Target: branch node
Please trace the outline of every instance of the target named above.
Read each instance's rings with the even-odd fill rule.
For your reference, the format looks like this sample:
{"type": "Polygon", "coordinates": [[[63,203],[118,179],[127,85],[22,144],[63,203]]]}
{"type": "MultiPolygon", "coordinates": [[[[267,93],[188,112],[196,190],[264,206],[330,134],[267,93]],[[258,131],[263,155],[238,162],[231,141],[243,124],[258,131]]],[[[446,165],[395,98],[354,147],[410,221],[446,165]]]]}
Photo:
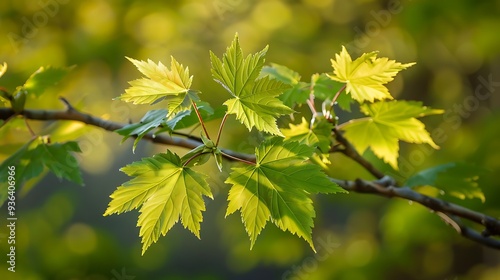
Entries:
{"type": "Polygon", "coordinates": [[[395,179],[388,175],[385,175],[385,176],[375,181],[374,182],[382,186],[386,187],[393,186],[397,186],[397,183],[395,179]]]}
{"type": "Polygon", "coordinates": [[[63,97],[59,97],[59,100],[65,105],[66,109],[67,112],[74,111],[75,109],[70,103],[68,100],[63,97]]]}

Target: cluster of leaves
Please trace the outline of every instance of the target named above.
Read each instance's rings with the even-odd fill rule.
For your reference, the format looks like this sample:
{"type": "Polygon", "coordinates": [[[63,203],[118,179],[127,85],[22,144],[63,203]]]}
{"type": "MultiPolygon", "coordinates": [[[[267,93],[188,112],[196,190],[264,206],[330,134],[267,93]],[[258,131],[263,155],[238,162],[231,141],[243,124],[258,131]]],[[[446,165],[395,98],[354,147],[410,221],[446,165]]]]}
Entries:
{"type": "MultiPolygon", "coordinates": [[[[138,222],[144,253],[148,247],[179,221],[199,238],[200,224],[205,206],[202,196],[213,197],[206,181],[206,175],[192,170],[194,166],[204,164],[212,154],[218,166],[222,171],[222,152],[218,146],[226,118],[232,114],[250,130],[254,128],[270,136],[256,148],[256,162],[234,158],[245,163],[245,167],[233,167],[226,181],[232,187],[229,192],[227,215],[239,210],[244,224],[253,245],[257,237],[268,221],[303,238],[314,248],[311,233],[315,214],[310,195],[316,193],[330,193],[345,192],[342,188],[331,182],[318,166],[307,160],[315,153],[318,142],[312,139],[305,141],[299,139],[283,140],[284,135],[277,125],[277,118],[295,112],[277,97],[291,86],[268,75],[262,75],[267,47],[257,53],[244,57],[237,36],[220,59],[211,52],[212,76],[232,97],[222,104],[228,109],[218,110],[223,113],[220,129],[215,142],[204,128],[200,138],[203,144],[182,156],[169,152],[151,157],[124,167],[122,171],[134,178],[120,186],[111,196],[111,201],[105,215],[124,212],[139,208],[141,213],[138,222]]],[[[165,131],[172,133],[179,129],[199,123],[204,127],[204,122],[221,117],[206,103],[201,103],[198,97],[199,92],[190,88],[192,77],[189,77],[188,70],[172,59],[171,69],[166,68],[163,64],[130,59],[145,77],[131,82],[131,87],[119,98],[125,101],[142,104],[151,104],[162,98],[166,99],[168,109],[151,111],[137,124],[131,124],[117,131],[126,138],[133,135],[139,138],[153,129],[158,133],[165,131]],[[182,108],[176,105],[185,104],[182,108]],[[184,121],[190,116],[190,121],[184,121]]],[[[322,143],[322,148],[325,152],[330,148],[322,143]]],[[[326,133],[331,135],[331,126],[326,133]]]]}
{"type": "MultiPolygon", "coordinates": [[[[208,156],[213,155],[221,169],[221,153],[218,144],[226,118],[233,114],[248,130],[255,129],[269,136],[255,150],[255,163],[242,160],[247,166],[233,167],[226,181],[230,186],[226,216],[239,210],[252,245],[269,220],[284,231],[289,231],[305,239],[314,250],[311,234],[315,214],[310,195],[317,193],[339,193],[345,191],[328,179],[320,169],[327,166],[332,145],[332,132],[335,125],[345,131],[345,135],[362,152],[369,147],[379,156],[397,169],[398,140],[416,143],[428,143],[436,147],[422,123],[415,118],[442,112],[421,106],[419,102],[390,101],[373,102],[380,99],[393,99],[384,84],[392,80],[399,71],[412,65],[377,57],[374,51],[353,61],[345,49],[332,61],[333,73],[312,75],[310,83],[300,81],[300,75],[292,70],[280,65],[264,66],[267,47],[257,53],[244,56],[237,35],[221,58],[210,52],[213,79],[229,93],[230,98],[224,102],[226,108],[216,140],[212,140],[205,129],[201,136],[203,144],[182,157],[172,153],[156,155],[125,167],[121,170],[134,178],[121,186],[111,195],[111,201],[105,215],[124,212],[139,208],[141,213],[138,223],[143,240],[143,252],[175,223],[180,220],[183,225],[199,237],[201,213],[206,209],[201,195],[213,197],[202,174],[192,172],[193,166],[205,163],[208,156]],[[362,110],[368,117],[337,126],[335,115],[335,104],[348,111],[353,101],[359,102],[362,110]],[[288,128],[279,129],[276,118],[296,113],[293,108],[307,103],[312,108],[313,116],[309,122],[304,116],[300,124],[290,123],[288,128]],[[314,107],[315,99],[322,101],[322,112],[318,113],[314,107]]],[[[129,59],[145,77],[132,82],[120,99],[135,104],[151,104],[162,98],[166,99],[167,109],[148,112],[139,123],[130,125],[117,131],[126,138],[133,135],[138,139],[153,129],[175,133],[179,121],[191,115],[190,126],[221,117],[204,109],[205,115],[200,114],[201,108],[211,108],[208,104],[199,104],[199,91],[190,88],[192,79],[187,70],[172,57],[170,69],[159,63],[129,59]]]]}
{"type": "MultiPolygon", "coordinates": [[[[147,133],[167,133],[183,137],[198,138],[200,145],[181,156],[169,150],[127,165],[120,170],[133,178],[119,186],[111,195],[111,200],[104,215],[119,214],[136,209],[140,212],[138,223],[143,244],[142,253],[178,222],[199,238],[205,207],[204,197],[213,197],[206,175],[194,170],[212,157],[222,173],[224,156],[236,162],[229,173],[225,182],[230,185],[226,216],[238,211],[253,246],[259,234],[269,222],[306,240],[314,251],[312,231],[315,214],[311,196],[320,193],[346,193],[343,189],[331,181],[322,170],[329,168],[330,156],[336,146],[334,133],[342,133],[361,154],[368,149],[394,169],[398,170],[399,141],[430,145],[437,148],[422,122],[416,118],[444,112],[423,106],[420,102],[393,100],[385,84],[393,80],[398,72],[413,65],[378,57],[376,52],[366,53],[353,61],[345,48],[331,60],[333,69],[331,73],[313,74],[309,82],[303,81],[297,72],[277,64],[264,65],[267,47],[257,53],[244,56],[237,35],[221,58],[210,51],[212,77],[229,95],[221,107],[214,109],[200,98],[201,91],[191,88],[193,79],[188,69],[171,57],[170,68],[160,62],[144,61],[128,58],[145,77],[130,82],[130,86],[118,99],[135,104],[153,104],[162,101],[166,108],[148,111],[140,122],[127,125],[115,131],[125,139],[135,137],[133,150],[147,133]],[[224,153],[219,146],[220,137],[230,137],[223,133],[226,119],[232,115],[249,130],[255,129],[264,135],[265,140],[255,147],[254,160],[224,153]],[[365,117],[339,121],[337,114],[341,109],[347,116],[354,103],[365,117]],[[204,123],[220,119],[220,127],[215,137],[210,136],[204,123]],[[200,136],[188,135],[179,130],[199,126],[203,129],[200,136]],[[277,118],[287,119],[288,127],[278,127],[277,118]],[[297,113],[302,106],[308,106],[310,113],[297,113]]],[[[49,171],[60,177],[82,184],[80,172],[73,154],[80,151],[77,142],[51,143],[49,136],[36,136],[32,131],[33,137],[0,165],[0,171],[15,164],[18,185],[49,171]]],[[[485,198],[477,185],[477,177],[468,168],[458,164],[450,164],[422,171],[407,181],[408,186],[415,187],[430,186],[462,198],[485,198]],[[449,185],[457,185],[461,188],[449,189],[449,185]],[[457,179],[457,172],[464,176],[457,179]]],[[[0,87],[0,101],[10,105],[16,114],[22,115],[26,96],[40,96],[46,88],[55,84],[67,73],[68,69],[48,68],[41,68],[12,93],[0,87]]],[[[6,200],[7,187],[5,174],[0,176],[1,202],[6,200]]],[[[0,133],[8,128],[8,119],[0,128],[0,133]]],[[[6,72],[5,65],[0,68],[0,77],[6,72]]]]}

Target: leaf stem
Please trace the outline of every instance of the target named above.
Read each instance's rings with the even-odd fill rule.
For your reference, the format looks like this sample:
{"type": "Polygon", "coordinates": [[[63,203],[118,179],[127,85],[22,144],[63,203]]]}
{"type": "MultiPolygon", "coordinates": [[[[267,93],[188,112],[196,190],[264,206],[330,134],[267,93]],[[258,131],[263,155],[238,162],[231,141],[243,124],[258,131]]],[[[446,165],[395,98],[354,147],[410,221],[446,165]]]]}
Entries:
{"type": "Polygon", "coordinates": [[[256,163],[254,162],[239,158],[235,156],[225,153],[221,151],[221,154],[226,157],[230,159],[232,159],[236,161],[242,162],[250,165],[255,165],[256,163]]]}
{"type": "Polygon", "coordinates": [[[317,112],[314,106],[314,98],[312,94],[311,93],[311,98],[307,99],[307,101],[306,101],[313,115],[314,118],[317,114],[317,112]]]}
{"type": "Polygon", "coordinates": [[[193,101],[191,101],[196,113],[200,123],[201,124],[204,131],[208,139],[210,139],[210,137],[206,128],[203,120],[199,111],[195,102],[193,101]]]}
{"type": "Polygon", "coordinates": [[[199,153],[198,153],[194,155],[187,160],[186,161],[183,165],[183,167],[187,166],[188,164],[196,158],[204,154],[206,154],[209,152],[201,152],[199,153]]]}
{"type": "Polygon", "coordinates": [[[28,119],[27,118],[23,116],[24,121],[28,130],[29,131],[31,136],[33,137],[37,136],[36,135],[32,129],[28,122],[28,119]]]}
{"type": "Polygon", "coordinates": [[[332,107],[340,95],[346,88],[346,84],[340,88],[334,97],[331,102],[331,105],[332,107]]]}
{"type": "Polygon", "coordinates": [[[220,137],[224,126],[227,118],[229,115],[226,113],[223,118],[220,125],[218,132],[216,141],[215,146],[217,147],[219,143],[220,137]]]}

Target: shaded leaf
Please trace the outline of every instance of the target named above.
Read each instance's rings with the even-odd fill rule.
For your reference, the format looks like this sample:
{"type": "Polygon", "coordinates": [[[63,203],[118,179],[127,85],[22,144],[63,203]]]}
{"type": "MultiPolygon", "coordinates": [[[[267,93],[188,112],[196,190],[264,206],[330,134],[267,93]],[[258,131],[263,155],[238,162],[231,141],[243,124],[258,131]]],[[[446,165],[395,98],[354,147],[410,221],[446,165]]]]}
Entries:
{"type": "Polygon", "coordinates": [[[301,77],[298,73],[284,66],[272,63],[271,62],[271,66],[264,66],[261,72],[261,76],[265,76],[267,75],[272,78],[280,81],[291,86],[291,87],[283,92],[279,97],[283,104],[289,107],[293,107],[297,104],[304,104],[308,98],[310,93],[309,89],[310,85],[307,83],[300,81],[301,77]]]}
{"type": "Polygon", "coordinates": [[[440,190],[439,194],[443,195],[447,194],[462,199],[467,199],[478,198],[483,202],[486,200],[483,192],[479,187],[479,180],[481,176],[485,174],[485,170],[476,166],[464,163],[457,163],[453,162],[437,166],[427,169],[421,171],[411,177],[406,181],[405,185],[409,187],[414,187],[431,186],[440,190]]]}
{"type": "MultiPolygon", "coordinates": [[[[337,81],[333,80],[325,74],[314,74],[311,78],[311,82],[314,96],[322,100],[327,100],[331,101],[337,93],[345,84],[341,83],[337,81]]],[[[352,101],[352,96],[344,92],[338,96],[336,101],[340,108],[347,111],[350,111],[350,104],[352,101]]]]}
{"type": "Polygon", "coordinates": [[[24,90],[29,94],[33,94],[36,96],[40,96],[46,89],[59,83],[61,79],[65,77],[69,72],[72,68],[60,68],[48,66],[49,67],[41,67],[35,72],[31,75],[22,87],[22,90],[24,90]]]}
{"type": "MultiPolygon", "coordinates": [[[[74,152],[81,152],[77,143],[72,141],[63,143],[48,143],[47,139],[43,137],[38,137],[28,142],[3,162],[0,166],[0,170],[7,170],[7,166],[16,166],[16,172],[15,177],[17,186],[21,186],[24,182],[40,175],[45,169],[49,170],[61,179],[66,179],[82,185],[83,183],[77,160],[72,154],[74,152]]],[[[7,172],[0,173],[0,189],[1,193],[0,197],[3,199],[0,204],[3,204],[8,185],[7,184],[7,172]]]]}
{"type": "Polygon", "coordinates": [[[168,111],[164,109],[160,109],[158,110],[154,110],[148,111],[140,121],[139,123],[131,124],[114,131],[116,132],[124,137],[122,142],[129,138],[131,136],[137,136],[134,141],[133,148],[134,152],[138,143],[143,137],[145,135],[150,131],[160,126],[165,122],[168,111]]]}

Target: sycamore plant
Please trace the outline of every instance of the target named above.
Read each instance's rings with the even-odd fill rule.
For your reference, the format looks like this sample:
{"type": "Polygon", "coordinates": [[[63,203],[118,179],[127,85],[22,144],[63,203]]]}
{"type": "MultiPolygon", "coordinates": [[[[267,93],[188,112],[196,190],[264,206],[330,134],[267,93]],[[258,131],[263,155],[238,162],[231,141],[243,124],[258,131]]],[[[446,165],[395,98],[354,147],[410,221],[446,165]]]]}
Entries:
{"type": "Polygon", "coordinates": [[[140,208],[138,223],[144,251],[161,236],[165,234],[179,221],[198,238],[205,208],[203,196],[213,198],[206,180],[207,176],[193,170],[194,166],[205,164],[211,155],[222,172],[222,152],[219,146],[226,120],[231,114],[249,130],[255,129],[269,136],[255,150],[255,161],[236,157],[231,158],[242,163],[232,168],[225,182],[230,185],[226,216],[239,211],[252,246],[267,223],[271,222],[284,231],[288,231],[306,240],[314,251],[311,233],[315,214],[311,195],[319,193],[344,193],[343,189],[331,181],[321,170],[321,166],[328,163],[328,153],[332,146],[331,133],[335,126],[345,132],[345,136],[362,152],[369,147],[377,155],[397,170],[398,140],[416,143],[426,143],[437,147],[417,117],[443,112],[424,107],[419,102],[389,101],[392,97],[385,86],[398,72],[414,64],[402,64],[386,58],[377,58],[377,52],[365,54],[353,61],[345,48],[332,61],[333,73],[313,76],[312,83],[303,83],[296,72],[279,65],[264,66],[267,47],[254,54],[244,56],[237,35],[221,58],[210,51],[212,77],[227,93],[229,98],[222,104],[226,106],[217,135],[209,135],[204,122],[218,117],[208,105],[200,100],[199,91],[191,88],[193,77],[189,75],[189,70],[172,57],[170,69],[161,63],[129,59],[145,77],[130,82],[130,86],[119,99],[136,104],[151,104],[161,99],[166,100],[166,109],[148,113],[140,123],[130,125],[117,131],[126,138],[137,134],[134,147],[144,134],[155,128],[170,132],[199,123],[202,128],[202,145],[181,156],[169,151],[133,163],[120,170],[134,178],[120,186],[111,196],[111,201],[104,215],[117,214],[140,208]],[[352,99],[361,104],[361,111],[368,117],[337,125],[333,106],[342,95],[340,107],[348,110],[352,99]],[[293,108],[308,103],[314,113],[311,121],[303,118],[299,125],[290,124],[289,128],[279,129],[276,119],[296,113],[293,108]],[[323,101],[324,112],[320,114],[314,110],[314,98],[323,101]],[[193,113],[198,117],[177,127],[179,123],[193,113]]]}
{"type": "MultiPolygon", "coordinates": [[[[303,239],[314,249],[312,231],[315,212],[311,196],[318,193],[333,194],[347,192],[323,172],[330,166],[330,154],[339,147],[335,135],[343,135],[361,155],[368,149],[394,169],[398,170],[399,141],[428,145],[438,148],[418,118],[444,112],[424,106],[420,102],[394,100],[385,85],[394,79],[397,73],[413,65],[377,57],[377,52],[366,53],[353,60],[344,47],[331,61],[333,72],[313,75],[308,82],[302,81],[300,75],[284,66],[275,64],[265,65],[265,58],[268,47],[254,54],[243,55],[237,35],[221,58],[210,51],[212,77],[222,88],[228,98],[220,108],[214,109],[206,102],[201,100],[199,90],[191,88],[193,79],[188,69],[171,56],[170,68],[164,64],[127,58],[144,76],[130,82],[130,86],[118,99],[135,104],[149,104],[163,102],[165,108],[148,111],[140,122],[124,125],[115,131],[125,139],[134,137],[133,150],[144,136],[167,134],[197,139],[200,145],[182,155],[169,150],[127,165],[120,170],[132,178],[114,190],[104,215],[119,214],[136,209],[140,212],[137,224],[140,228],[139,235],[142,239],[142,253],[179,222],[200,239],[200,226],[206,209],[204,199],[213,197],[206,175],[195,169],[199,166],[214,162],[222,173],[223,166],[232,162],[230,171],[225,182],[230,185],[226,215],[239,212],[252,246],[268,222],[303,239]],[[231,153],[219,147],[220,140],[231,135],[224,132],[226,120],[233,116],[249,130],[258,130],[265,138],[256,148],[254,155],[231,153]],[[339,121],[337,113],[350,110],[355,103],[365,117],[339,121]],[[220,121],[220,126],[216,135],[209,134],[205,126],[207,121],[220,121]],[[186,135],[185,128],[201,127],[201,135],[186,135]],[[287,126],[277,126],[280,117],[287,126]],[[300,107],[309,108],[309,113],[300,107]]],[[[18,185],[50,170],[58,176],[82,184],[82,178],[73,153],[80,151],[77,142],[52,143],[49,136],[36,136],[30,128],[34,138],[23,145],[0,165],[0,171],[12,165],[16,166],[15,178],[18,185]]],[[[67,73],[68,69],[48,68],[41,68],[12,93],[0,87],[0,100],[10,104],[14,115],[23,113],[26,96],[39,96],[46,88],[55,84],[67,73]]],[[[450,164],[421,172],[407,181],[408,186],[445,186],[446,178],[441,176],[449,170],[465,170],[466,168],[450,164]]],[[[64,117],[99,126],[103,121],[93,122],[91,118],[69,107],[64,117]]],[[[469,184],[453,192],[458,196],[484,198],[480,190],[469,184]]],[[[7,173],[0,173],[1,204],[10,199],[12,194],[7,184],[7,173]]],[[[30,118],[47,119],[48,114],[37,117],[36,112],[31,112],[30,118]]],[[[0,124],[4,130],[8,125],[10,119],[0,124]]],[[[5,64],[0,69],[0,78],[7,68],[5,64]]]]}

